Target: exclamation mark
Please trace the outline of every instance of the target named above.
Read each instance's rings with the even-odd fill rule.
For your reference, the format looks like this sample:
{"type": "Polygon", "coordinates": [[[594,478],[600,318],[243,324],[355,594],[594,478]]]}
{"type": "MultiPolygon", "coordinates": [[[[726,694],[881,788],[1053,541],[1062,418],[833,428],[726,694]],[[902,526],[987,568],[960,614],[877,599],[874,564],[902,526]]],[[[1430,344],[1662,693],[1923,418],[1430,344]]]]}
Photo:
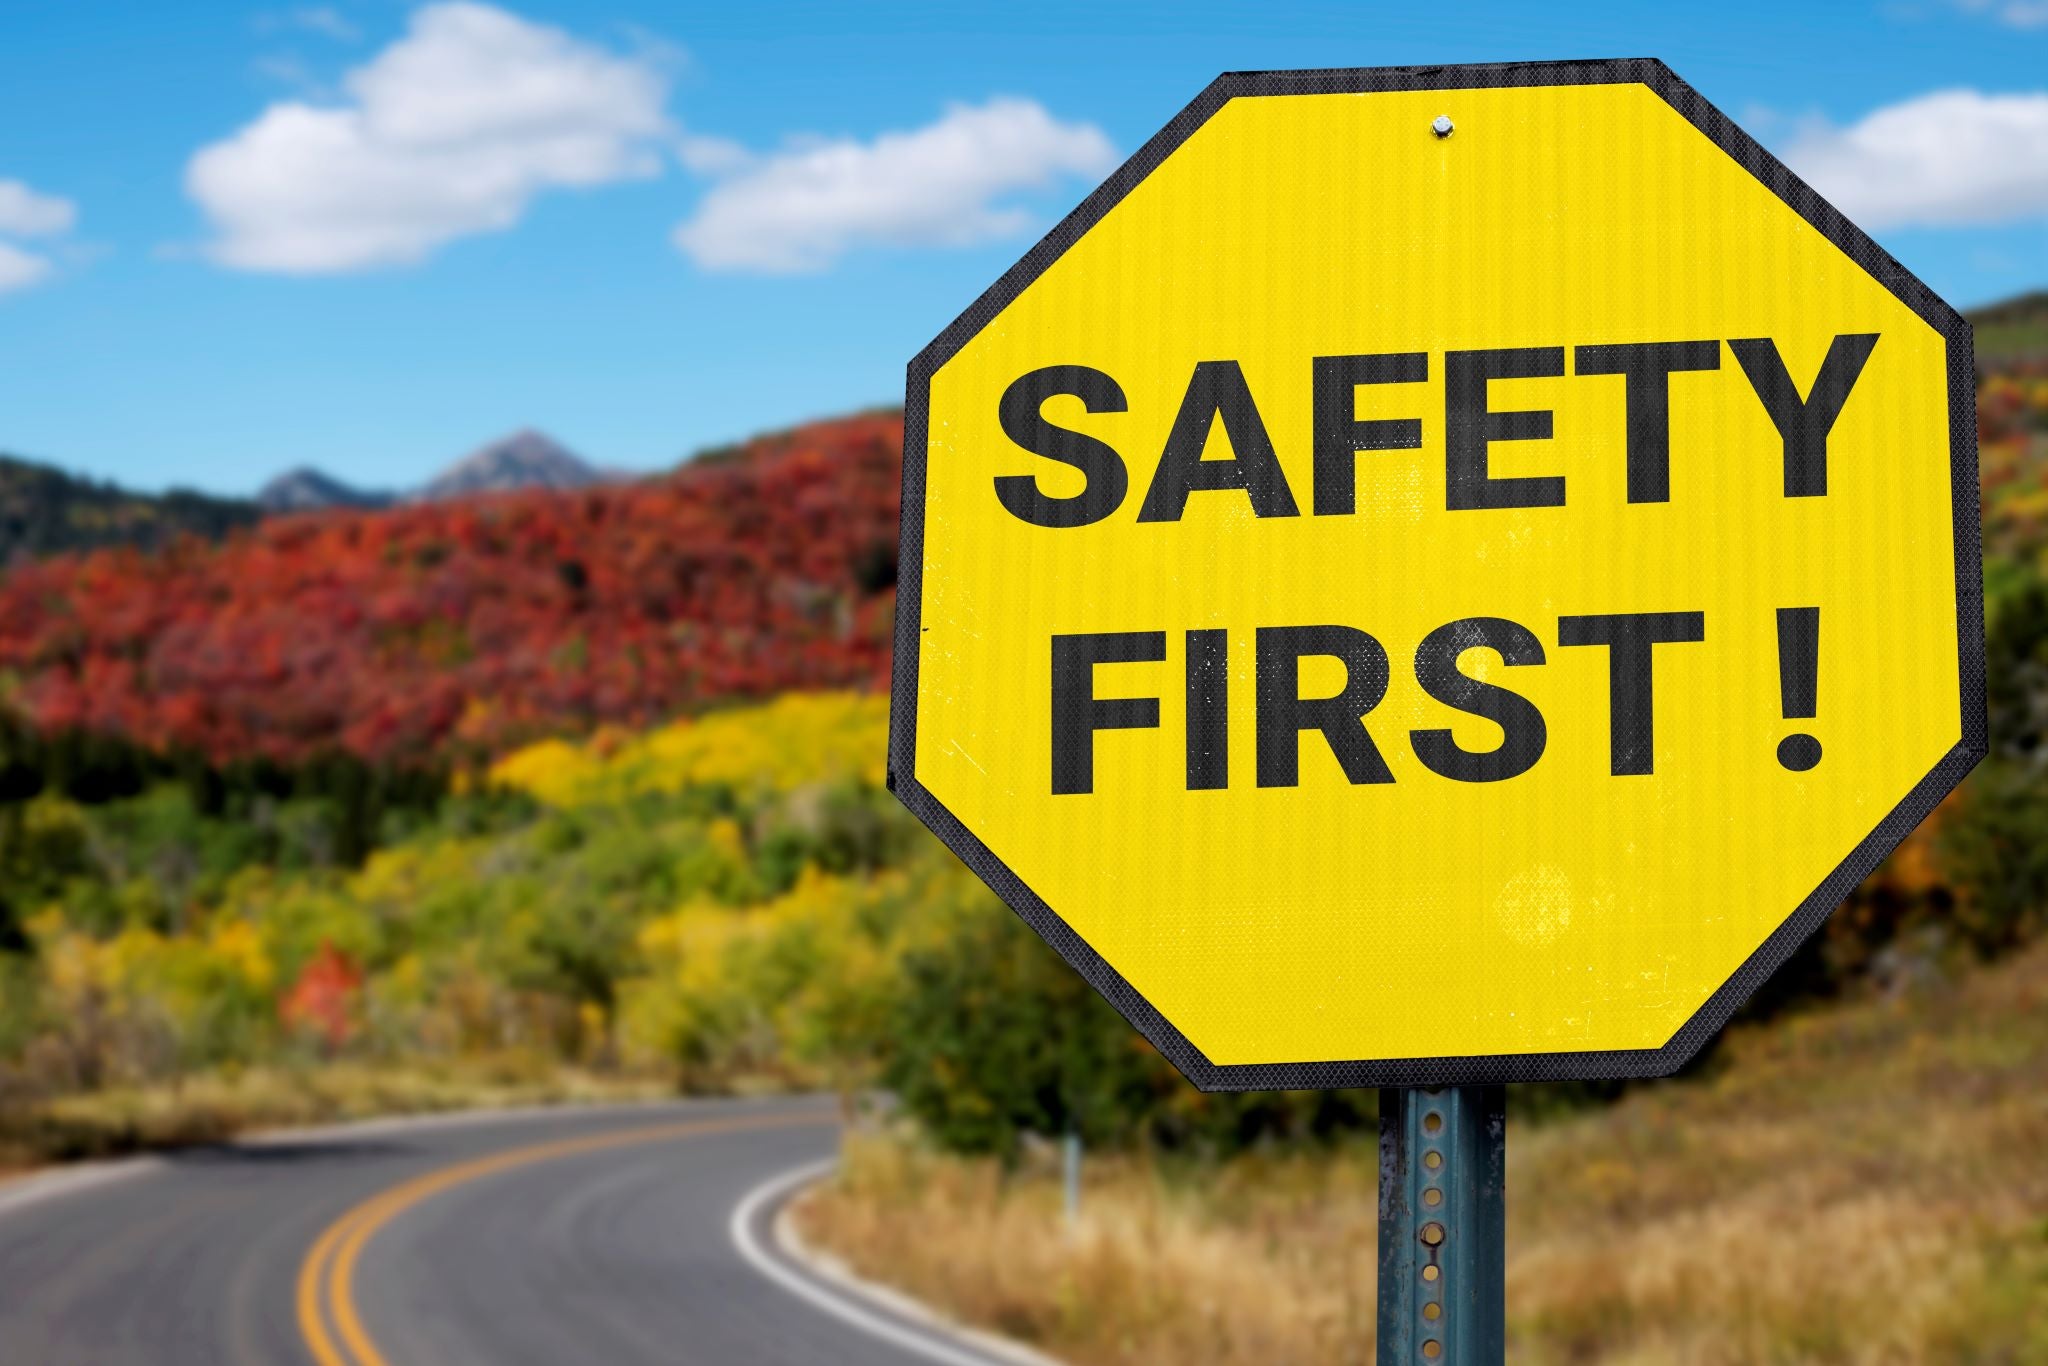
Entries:
{"type": "MultiPolygon", "coordinates": [[[[1787,718],[1811,718],[1816,715],[1819,615],[1819,607],[1795,607],[1777,609],[1781,702],[1782,714],[1787,718]]],[[[1779,763],[1788,770],[1802,772],[1814,768],[1822,758],[1822,744],[1812,735],[1795,732],[1781,740],[1776,750],[1779,763]]]]}

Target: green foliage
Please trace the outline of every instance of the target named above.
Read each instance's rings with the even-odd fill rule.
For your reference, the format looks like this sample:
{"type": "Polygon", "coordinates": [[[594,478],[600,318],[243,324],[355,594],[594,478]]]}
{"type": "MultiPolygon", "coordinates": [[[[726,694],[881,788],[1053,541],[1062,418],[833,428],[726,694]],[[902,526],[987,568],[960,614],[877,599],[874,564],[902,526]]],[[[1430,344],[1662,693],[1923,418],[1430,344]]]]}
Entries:
{"type": "Polygon", "coordinates": [[[1992,745],[1996,755],[2023,765],[2038,766],[2048,762],[2048,580],[2030,574],[1993,601],[1987,638],[1987,699],[1992,745]]]}
{"type": "Polygon", "coordinates": [[[1968,804],[1962,818],[1942,830],[1945,857],[1968,891],[1955,908],[1955,929],[1968,945],[1987,957],[2040,935],[2048,899],[2048,790],[2038,769],[2001,754],[1987,761],[1970,780],[1968,804]]]}
{"type": "Polygon", "coordinates": [[[1072,1130],[1091,1144],[1127,1145],[1137,1143],[1224,1157],[1267,1142],[1326,1139],[1373,1122],[1378,1110],[1371,1092],[1260,1092],[1207,1095],[1195,1092],[1105,1001],[1015,917],[985,896],[951,935],[902,961],[886,1035],[875,1043],[885,1060],[881,1078],[938,1145],[960,1152],[1014,1155],[1020,1133],[1055,1135],[1072,1130]]]}
{"type": "Polygon", "coordinates": [[[2005,363],[2048,355],[2048,292],[2038,291],[1972,312],[1971,320],[1975,327],[1975,349],[1980,362],[2005,363]]]}
{"type": "Polygon", "coordinates": [[[0,455],[0,564],[20,557],[114,546],[162,547],[187,534],[213,540],[258,521],[259,509],[249,501],[217,498],[178,488],[158,497],[131,492],[107,483],[72,476],[55,468],[0,455]]]}
{"type": "Polygon", "coordinates": [[[2002,951],[2041,933],[2048,900],[2048,581],[2031,576],[1996,600],[1987,641],[1987,692],[1992,753],[1969,781],[1961,817],[1942,828],[1945,862],[1966,892],[1955,910],[1955,929],[1968,945],[1983,955],[2002,951]]]}
{"type": "Polygon", "coordinates": [[[0,1058],[16,1056],[34,1037],[40,1025],[40,1004],[36,966],[24,953],[0,950],[0,1058]]]}
{"type": "Polygon", "coordinates": [[[1054,1135],[1072,1129],[1091,1142],[1123,1141],[1169,1083],[1163,1062],[1144,1048],[1112,1009],[1010,914],[991,905],[945,941],[908,957],[901,967],[900,993],[889,1021],[883,1081],[941,1145],[964,1152],[1010,1153],[1020,1130],[1054,1135]]]}
{"type": "Polygon", "coordinates": [[[886,791],[842,782],[797,790],[762,812],[757,821],[758,866],[764,889],[772,895],[788,890],[806,867],[814,867],[839,876],[873,873],[898,862],[908,853],[916,834],[886,791]]]}
{"type": "Polygon", "coordinates": [[[89,877],[95,866],[89,828],[77,808],[48,798],[29,803],[0,805],[0,891],[18,918],[25,917],[46,902],[64,894],[77,879],[89,877]]]}
{"type": "MultiPolygon", "coordinates": [[[[524,880],[525,917],[521,959],[508,976],[515,985],[561,996],[578,1006],[596,1006],[608,1032],[619,982],[633,970],[638,929],[656,910],[669,904],[687,878],[660,826],[617,822],[578,824],[575,842],[553,859],[535,859],[510,876],[524,880]]],[[[555,816],[543,821],[543,827],[568,824],[571,818],[555,816]]]]}

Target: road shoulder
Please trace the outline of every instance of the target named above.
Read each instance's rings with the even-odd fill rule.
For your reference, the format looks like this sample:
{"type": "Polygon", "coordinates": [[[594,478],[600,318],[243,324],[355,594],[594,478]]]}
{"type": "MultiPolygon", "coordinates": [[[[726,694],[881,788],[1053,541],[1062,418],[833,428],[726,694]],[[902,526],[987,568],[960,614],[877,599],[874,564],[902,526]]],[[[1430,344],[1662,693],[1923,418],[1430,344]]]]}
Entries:
{"type": "Polygon", "coordinates": [[[908,1295],[859,1276],[839,1258],[807,1244],[791,1214],[807,1192],[830,1175],[838,1164],[831,1160],[790,1169],[754,1187],[734,1208],[729,1231],[735,1248],[755,1270],[795,1296],[853,1328],[944,1366],[1067,1366],[1062,1361],[1019,1343],[958,1323],[908,1295]]]}

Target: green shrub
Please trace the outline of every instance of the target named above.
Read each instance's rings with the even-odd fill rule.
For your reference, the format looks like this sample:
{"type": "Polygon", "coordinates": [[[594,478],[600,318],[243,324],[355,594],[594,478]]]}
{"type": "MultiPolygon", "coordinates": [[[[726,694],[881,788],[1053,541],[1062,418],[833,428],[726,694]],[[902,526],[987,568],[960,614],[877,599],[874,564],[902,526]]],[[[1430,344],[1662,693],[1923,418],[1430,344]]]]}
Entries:
{"type": "Polygon", "coordinates": [[[1325,1140],[1376,1122],[1376,1093],[1359,1091],[1204,1093],[1194,1090],[1083,980],[1017,919],[984,895],[984,904],[944,941],[905,957],[886,1038],[876,1042],[886,1058],[883,1081],[939,1144],[954,1151],[1014,1155],[1020,1133],[1053,1136],[1072,1130],[1090,1144],[1143,1145],[1225,1156],[1263,1144],[1325,1140]]]}
{"type": "Polygon", "coordinates": [[[1960,817],[1947,823],[1940,832],[1944,863],[1960,889],[1954,924],[1964,942],[1983,955],[1999,952],[2042,933],[2048,898],[2048,582],[2031,573],[1994,601],[1987,641],[1987,690],[1991,754],[1963,788],[1960,817]]]}

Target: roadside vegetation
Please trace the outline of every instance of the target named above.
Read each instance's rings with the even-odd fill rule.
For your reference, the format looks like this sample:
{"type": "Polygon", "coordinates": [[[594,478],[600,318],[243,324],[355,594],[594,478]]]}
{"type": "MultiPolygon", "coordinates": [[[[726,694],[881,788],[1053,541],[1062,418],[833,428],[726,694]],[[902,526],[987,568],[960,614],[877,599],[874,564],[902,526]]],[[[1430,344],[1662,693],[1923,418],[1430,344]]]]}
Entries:
{"type": "Polygon", "coordinates": [[[360,815],[330,795],[232,792],[211,812],[176,780],[96,803],[49,791],[0,809],[0,868],[16,914],[13,952],[0,952],[0,1162],[218,1137],[241,1125],[476,1102],[827,1084],[842,1072],[837,1018],[859,1013],[898,927],[942,917],[966,889],[966,874],[902,868],[913,834],[879,782],[886,704],[873,694],[799,694],[636,735],[613,733],[521,749],[427,805],[386,808],[374,848],[354,867],[336,856],[337,830],[360,815]]]}
{"type": "Polygon", "coordinates": [[[533,1052],[433,1062],[330,1061],[287,1057],[259,1067],[221,1066],[165,1080],[114,1083],[92,1090],[62,1091],[0,1110],[0,1177],[52,1162],[92,1159],[217,1143],[253,1131],[445,1111],[656,1100],[674,1094],[666,1082],[570,1067],[533,1052]]]}
{"type": "MultiPolygon", "coordinates": [[[[2048,1363],[2048,1048],[2048,952],[2038,946],[1995,967],[1737,1030],[1702,1076],[1636,1088],[1615,1104],[1510,1127],[1509,1359],[1538,1366],[1794,1363],[2048,1363]]],[[[1065,1224],[1057,1159],[1041,1144],[1010,1160],[945,1153],[914,1125],[883,1126],[849,1143],[843,1175],[798,1208],[801,1236],[863,1274],[1081,1365],[1321,1366],[1371,1361],[1374,1326],[1376,1146],[1366,1133],[1323,1145],[1266,1148],[1219,1165],[1145,1147],[1089,1158],[1079,1223],[1065,1224]]]]}

